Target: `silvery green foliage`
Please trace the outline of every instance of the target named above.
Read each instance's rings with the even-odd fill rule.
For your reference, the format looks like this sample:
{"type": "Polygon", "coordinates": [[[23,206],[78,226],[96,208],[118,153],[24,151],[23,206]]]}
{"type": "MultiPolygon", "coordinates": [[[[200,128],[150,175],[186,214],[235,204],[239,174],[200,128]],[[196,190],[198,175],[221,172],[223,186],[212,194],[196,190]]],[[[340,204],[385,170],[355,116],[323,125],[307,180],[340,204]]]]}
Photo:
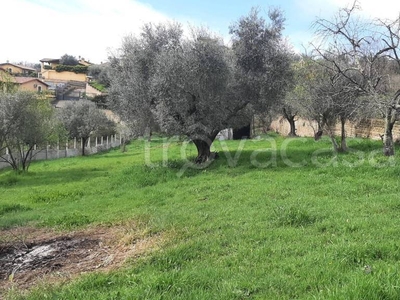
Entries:
{"type": "Polygon", "coordinates": [[[39,147],[51,142],[52,134],[54,137],[55,131],[55,123],[53,119],[53,111],[49,104],[45,100],[38,98],[37,94],[26,92],[18,92],[16,93],[0,93],[0,160],[9,164],[15,170],[20,170],[27,171],[34,154],[34,149],[35,145],[39,147]],[[8,155],[4,152],[7,147],[8,155]]]}
{"type": "Polygon", "coordinates": [[[119,55],[111,59],[111,74],[110,103],[112,108],[126,121],[135,126],[138,135],[142,135],[145,129],[151,126],[151,122],[156,122],[165,133],[172,135],[185,135],[195,142],[199,140],[205,141],[209,146],[219,131],[225,128],[248,124],[255,111],[265,109],[283,94],[286,77],[290,75],[286,54],[280,50],[281,32],[283,28],[283,20],[280,13],[276,11],[270,12],[271,24],[267,24],[265,20],[259,17],[257,11],[252,11],[249,17],[242,19],[230,29],[233,36],[232,47],[225,45],[222,38],[203,28],[192,28],[190,34],[184,35],[179,24],[146,25],[139,37],[128,36],[124,39],[119,55]]]}
{"type": "Polygon", "coordinates": [[[228,50],[220,39],[203,29],[193,29],[190,38],[182,40],[179,46],[165,50],[158,56],[157,65],[157,71],[152,81],[152,89],[154,97],[154,103],[152,110],[158,123],[163,130],[170,134],[183,134],[192,139],[200,138],[204,139],[212,137],[213,133],[225,127],[230,115],[230,108],[235,106],[236,100],[232,92],[233,88],[233,66],[228,54],[228,50]]]}
{"type": "Polygon", "coordinates": [[[111,58],[110,65],[111,82],[109,102],[112,108],[131,129],[132,136],[139,136],[144,135],[146,130],[150,129],[153,125],[154,121],[154,117],[151,110],[151,106],[154,105],[154,96],[152,90],[152,81],[154,76],[157,71],[157,58],[160,53],[166,49],[179,46],[182,35],[182,29],[180,25],[176,23],[162,24],[156,26],[149,24],[144,26],[140,37],[128,36],[123,39],[122,47],[119,55],[111,58]]]}
{"type": "Polygon", "coordinates": [[[88,75],[90,76],[98,82],[106,87],[109,87],[110,83],[109,67],[109,63],[102,63],[104,64],[90,65],[88,68],[88,75]]]}
{"type": "MultiPolygon", "coordinates": [[[[80,100],[72,103],[63,108],[59,109],[58,114],[59,119],[64,126],[68,133],[70,138],[75,138],[82,139],[84,144],[91,135],[95,135],[101,131],[113,130],[115,123],[107,118],[103,111],[97,108],[93,102],[85,100],[80,100]]],[[[82,154],[84,154],[84,149],[82,149],[82,154]]]]}
{"type": "Polygon", "coordinates": [[[232,48],[236,61],[236,69],[235,78],[241,98],[247,100],[252,105],[255,112],[264,112],[277,104],[280,99],[285,95],[286,88],[291,82],[293,75],[290,66],[291,61],[290,52],[282,39],[282,31],[284,28],[284,18],[282,12],[276,9],[271,9],[268,14],[270,20],[270,24],[261,16],[258,9],[252,9],[248,15],[241,18],[229,28],[232,35],[232,48]]]}

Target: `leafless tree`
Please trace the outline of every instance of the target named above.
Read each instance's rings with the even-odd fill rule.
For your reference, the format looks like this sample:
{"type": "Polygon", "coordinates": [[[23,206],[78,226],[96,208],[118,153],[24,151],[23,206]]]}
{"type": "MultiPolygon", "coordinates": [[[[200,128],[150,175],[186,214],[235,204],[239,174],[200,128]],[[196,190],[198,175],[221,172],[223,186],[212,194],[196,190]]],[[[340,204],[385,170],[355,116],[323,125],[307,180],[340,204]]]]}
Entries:
{"type": "Polygon", "coordinates": [[[399,37],[400,20],[391,21],[383,20],[366,20],[357,15],[357,10],[360,8],[356,0],[350,8],[341,9],[333,20],[320,19],[315,24],[317,33],[322,43],[315,45],[315,52],[325,61],[324,66],[345,84],[347,90],[350,94],[369,99],[371,106],[381,113],[385,120],[384,144],[383,151],[386,156],[394,155],[394,150],[392,130],[395,123],[399,107],[400,91],[393,83],[398,74],[400,68],[399,47],[400,35],[399,37]]]}

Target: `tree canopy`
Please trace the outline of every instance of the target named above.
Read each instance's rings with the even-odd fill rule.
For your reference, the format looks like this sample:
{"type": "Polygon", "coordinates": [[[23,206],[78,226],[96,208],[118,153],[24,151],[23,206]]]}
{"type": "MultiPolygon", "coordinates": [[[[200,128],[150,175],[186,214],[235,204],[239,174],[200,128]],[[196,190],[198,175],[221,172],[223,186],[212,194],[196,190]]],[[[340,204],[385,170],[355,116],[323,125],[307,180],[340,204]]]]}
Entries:
{"type": "Polygon", "coordinates": [[[79,63],[78,59],[74,56],[68,54],[64,54],[60,59],[60,64],[62,65],[66,65],[75,66],[79,64],[79,63]]]}
{"type": "Polygon", "coordinates": [[[37,94],[27,92],[5,93],[0,92],[0,159],[5,162],[11,165],[14,170],[18,170],[27,171],[34,154],[34,150],[35,146],[46,146],[57,139],[58,132],[56,123],[53,117],[53,109],[46,100],[39,98],[37,94]]]}
{"type": "Polygon", "coordinates": [[[112,131],[115,126],[114,122],[108,119],[104,113],[99,109],[91,101],[81,100],[68,105],[58,111],[58,118],[64,126],[69,134],[70,138],[78,138],[82,139],[82,155],[85,155],[84,149],[87,141],[91,135],[96,135],[97,133],[111,130],[112,131]]]}
{"type": "Polygon", "coordinates": [[[222,38],[204,28],[191,28],[190,34],[184,36],[181,24],[174,23],[144,26],[140,35],[126,37],[123,41],[120,55],[113,58],[111,62],[112,75],[110,93],[111,107],[117,111],[124,120],[142,129],[148,127],[150,121],[156,122],[165,133],[185,135],[194,142],[198,150],[197,163],[205,162],[210,156],[210,147],[218,132],[225,128],[248,124],[255,111],[265,109],[283,95],[288,81],[291,75],[287,53],[282,46],[281,34],[284,20],[282,13],[277,10],[271,10],[269,14],[270,24],[261,16],[258,10],[253,9],[247,17],[243,17],[231,27],[232,47],[225,45],[222,38]]]}

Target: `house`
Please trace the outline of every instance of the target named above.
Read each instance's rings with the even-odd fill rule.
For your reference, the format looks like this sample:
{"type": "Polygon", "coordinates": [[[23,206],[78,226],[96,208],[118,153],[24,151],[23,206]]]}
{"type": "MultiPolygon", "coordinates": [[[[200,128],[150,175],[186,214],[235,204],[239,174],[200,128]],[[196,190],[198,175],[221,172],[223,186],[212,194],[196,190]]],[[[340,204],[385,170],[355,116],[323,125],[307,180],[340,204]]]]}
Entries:
{"type": "MultiPolygon", "coordinates": [[[[46,58],[40,59],[41,67],[41,71],[38,77],[44,80],[44,81],[48,81],[54,83],[73,81],[87,82],[87,77],[86,72],[79,72],[64,70],[59,70],[60,63],[60,59],[46,58]]],[[[78,67],[86,67],[92,64],[82,59],[80,59],[79,62],[78,67]]],[[[66,66],[69,67],[73,66],[66,66]]]]}
{"type": "Polygon", "coordinates": [[[14,75],[25,75],[27,76],[36,73],[37,71],[36,69],[7,62],[5,63],[0,63],[0,69],[7,71],[9,74],[14,75]]]}
{"type": "Polygon", "coordinates": [[[30,91],[35,92],[39,92],[39,93],[43,91],[48,90],[49,85],[41,80],[37,78],[27,77],[14,77],[16,85],[17,85],[19,90],[30,91]]]}
{"type": "Polygon", "coordinates": [[[7,92],[14,90],[18,90],[36,92],[42,92],[48,90],[49,85],[41,80],[37,78],[30,77],[12,76],[6,71],[0,68],[0,90],[7,92]]]}

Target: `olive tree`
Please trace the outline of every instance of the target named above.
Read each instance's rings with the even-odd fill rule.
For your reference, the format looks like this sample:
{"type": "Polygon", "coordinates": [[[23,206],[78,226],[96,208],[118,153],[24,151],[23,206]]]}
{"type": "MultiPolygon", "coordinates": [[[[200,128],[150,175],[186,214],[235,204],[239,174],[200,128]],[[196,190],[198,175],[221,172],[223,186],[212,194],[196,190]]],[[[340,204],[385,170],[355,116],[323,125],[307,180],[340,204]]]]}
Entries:
{"type": "Polygon", "coordinates": [[[48,146],[46,145],[56,138],[57,132],[57,128],[56,123],[53,117],[53,110],[47,101],[41,98],[36,94],[27,92],[5,93],[0,93],[0,160],[9,164],[15,171],[28,171],[32,158],[39,152],[35,151],[35,147],[48,146]]]}
{"type": "Polygon", "coordinates": [[[88,75],[90,76],[99,83],[106,87],[109,87],[110,83],[109,68],[110,67],[108,63],[103,63],[105,64],[94,64],[89,66],[88,69],[88,75]]]}
{"type": "Polygon", "coordinates": [[[207,161],[211,154],[209,148],[220,130],[247,124],[256,110],[265,109],[282,91],[284,86],[282,76],[286,74],[288,64],[279,49],[282,18],[280,12],[271,13],[272,24],[268,24],[254,9],[248,17],[244,17],[232,26],[232,47],[225,46],[222,38],[203,28],[192,28],[191,34],[184,36],[180,25],[176,23],[172,24],[148,25],[143,28],[140,37],[128,37],[124,39],[120,55],[112,59],[111,64],[113,71],[110,94],[112,108],[118,112],[122,118],[141,128],[153,119],[166,134],[186,135],[195,145],[198,151],[196,162],[201,163],[207,161]],[[253,44],[247,49],[248,43],[253,44]]]}
{"type": "Polygon", "coordinates": [[[82,140],[82,156],[85,156],[85,146],[90,136],[105,131],[114,131],[115,123],[107,118],[107,117],[92,101],[81,100],[68,105],[64,108],[60,108],[58,112],[58,118],[64,126],[67,131],[70,138],[78,138],[82,140]]]}

